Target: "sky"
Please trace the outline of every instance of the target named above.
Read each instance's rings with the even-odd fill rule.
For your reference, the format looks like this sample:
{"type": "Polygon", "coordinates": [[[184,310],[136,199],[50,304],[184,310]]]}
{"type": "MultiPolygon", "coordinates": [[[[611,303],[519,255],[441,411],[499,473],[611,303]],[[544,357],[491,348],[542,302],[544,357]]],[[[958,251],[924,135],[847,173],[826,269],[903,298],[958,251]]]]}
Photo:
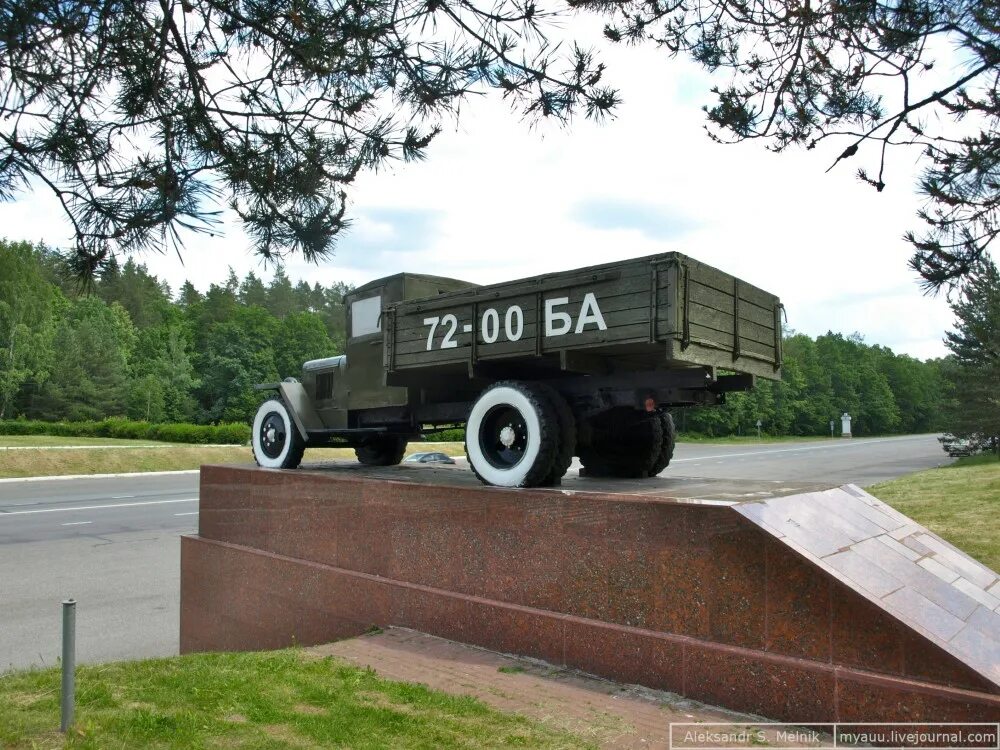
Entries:
{"type": "MultiPolygon", "coordinates": [[[[707,138],[701,106],[712,103],[711,80],[697,66],[649,47],[610,47],[599,55],[609,66],[604,80],[619,88],[624,100],[614,119],[600,125],[580,118],[567,127],[528,124],[497,95],[471,98],[429,147],[426,160],[361,175],[350,192],[348,213],[353,222],[332,257],[318,265],[290,258],[285,270],[294,281],[362,283],[402,271],[428,273],[487,283],[669,251],[681,251],[781,297],[790,329],[814,336],[827,332],[860,333],[866,340],[921,359],[945,355],[942,337],[953,321],[944,296],[925,297],[907,263],[912,249],[901,239],[906,230],[919,228],[915,213],[923,202],[915,191],[919,152],[900,149],[889,154],[885,191],[878,193],[855,178],[865,152],[825,174],[845,142],[774,155],[757,142],[721,146],[707,138]]],[[[267,279],[274,269],[261,266],[237,222],[226,217],[221,237],[189,236],[181,261],[172,253],[137,257],[175,290],[188,278],[201,290],[224,280],[231,266],[241,278],[250,269],[267,279]]],[[[53,199],[39,191],[0,206],[0,235],[64,246],[72,233],[53,199]]],[[[598,24],[578,20],[573,27],[584,37],[597,38],[598,24]]]]}

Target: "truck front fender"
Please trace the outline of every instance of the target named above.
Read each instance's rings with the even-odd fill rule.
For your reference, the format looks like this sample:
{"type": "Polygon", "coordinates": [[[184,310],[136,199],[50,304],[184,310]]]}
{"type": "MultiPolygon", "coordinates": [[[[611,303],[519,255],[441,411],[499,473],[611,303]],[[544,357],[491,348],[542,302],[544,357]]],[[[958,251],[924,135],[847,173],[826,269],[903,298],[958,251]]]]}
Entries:
{"type": "Polygon", "coordinates": [[[275,384],[275,389],[279,392],[303,439],[308,440],[310,431],[314,432],[324,429],[324,425],[318,415],[305,389],[300,382],[285,382],[275,384]]]}

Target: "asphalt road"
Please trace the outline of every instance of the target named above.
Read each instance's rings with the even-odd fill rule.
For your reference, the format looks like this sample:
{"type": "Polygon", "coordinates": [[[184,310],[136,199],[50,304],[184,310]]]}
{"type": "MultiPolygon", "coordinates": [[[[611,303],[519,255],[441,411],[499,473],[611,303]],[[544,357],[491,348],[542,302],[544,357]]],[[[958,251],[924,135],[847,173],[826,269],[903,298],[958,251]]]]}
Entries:
{"type": "Polygon", "coordinates": [[[750,445],[679,444],[670,467],[662,474],[711,478],[802,481],[837,485],[852,483],[863,487],[924,469],[952,462],[933,435],[881,438],[820,441],[750,445]]]}
{"type": "MultiPolygon", "coordinates": [[[[152,476],[22,481],[0,480],[0,673],[11,668],[55,664],[59,651],[60,601],[68,596],[77,599],[78,660],[92,662],[176,654],[178,646],[179,580],[179,536],[197,530],[198,474],[194,472],[152,476]]],[[[850,482],[864,486],[949,462],[934,436],[903,437],[729,446],[706,444],[681,444],[664,476],[787,481],[838,484],[850,482]]]]}

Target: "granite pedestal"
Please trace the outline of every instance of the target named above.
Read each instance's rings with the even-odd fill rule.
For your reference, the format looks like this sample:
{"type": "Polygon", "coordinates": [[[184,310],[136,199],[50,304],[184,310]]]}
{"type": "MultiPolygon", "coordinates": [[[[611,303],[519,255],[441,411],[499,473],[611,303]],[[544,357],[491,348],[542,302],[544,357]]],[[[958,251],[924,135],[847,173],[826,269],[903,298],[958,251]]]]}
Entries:
{"type": "Polygon", "coordinates": [[[856,487],[828,489],[778,483],[726,483],[661,478],[644,482],[606,482],[573,478],[557,489],[510,490],[482,487],[467,471],[417,467],[367,471],[348,465],[328,465],[289,471],[212,466],[202,468],[199,534],[181,539],[181,651],[253,650],[316,644],[362,633],[373,626],[401,626],[500,651],[510,652],[776,719],[797,722],[1000,721],[1000,581],[995,573],[856,487]]]}

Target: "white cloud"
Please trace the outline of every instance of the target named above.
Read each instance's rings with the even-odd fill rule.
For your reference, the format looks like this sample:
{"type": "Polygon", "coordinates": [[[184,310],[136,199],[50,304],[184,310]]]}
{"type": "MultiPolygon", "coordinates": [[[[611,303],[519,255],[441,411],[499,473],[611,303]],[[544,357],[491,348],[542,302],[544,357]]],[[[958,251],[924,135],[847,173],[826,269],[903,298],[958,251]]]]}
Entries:
{"type": "MultiPolygon", "coordinates": [[[[614,48],[605,53],[609,82],[620,87],[625,100],[615,121],[602,125],[580,120],[567,129],[544,125],[529,129],[497,96],[475,98],[464,105],[460,123],[450,123],[430,148],[427,160],[360,177],[351,193],[354,226],[343,238],[334,257],[319,266],[290,261],[289,275],[326,283],[337,280],[362,283],[378,276],[408,270],[490,282],[671,250],[684,252],[781,296],[792,328],[813,335],[828,331],[861,332],[867,339],[922,358],[944,354],[941,338],[952,319],[944,299],[924,297],[906,263],[911,249],[900,237],[914,222],[920,199],[914,193],[916,151],[891,153],[885,192],[879,194],[855,180],[856,165],[848,161],[824,175],[842,145],[774,155],[757,142],[723,147],[705,137],[700,106],[710,100],[708,78],[691,64],[671,59],[656,49],[614,48]]],[[[175,287],[187,276],[201,289],[224,278],[230,265],[240,274],[261,265],[246,252],[249,244],[236,223],[227,220],[224,237],[193,237],[185,252],[186,268],[170,255],[142,259],[175,287]]],[[[69,233],[53,201],[40,193],[0,207],[0,223],[6,236],[64,243],[69,233]]],[[[593,33],[597,27],[582,20],[573,25],[593,33]]]]}

